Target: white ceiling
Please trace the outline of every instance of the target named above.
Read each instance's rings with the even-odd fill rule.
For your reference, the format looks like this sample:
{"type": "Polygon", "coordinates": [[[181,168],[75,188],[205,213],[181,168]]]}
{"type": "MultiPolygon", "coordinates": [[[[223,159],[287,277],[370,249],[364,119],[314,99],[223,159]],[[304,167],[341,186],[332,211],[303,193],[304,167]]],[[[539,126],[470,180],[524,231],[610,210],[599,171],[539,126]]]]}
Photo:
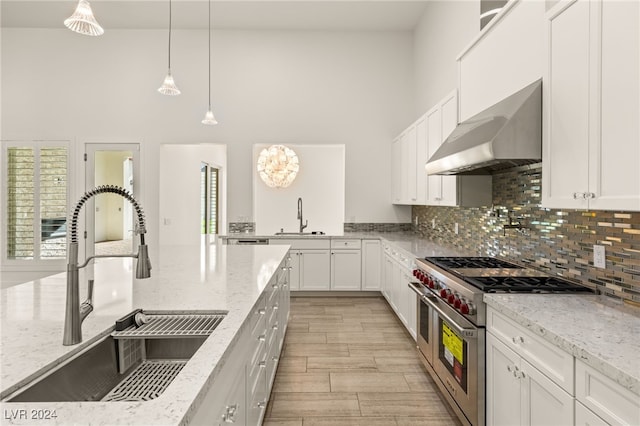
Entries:
{"type": "MultiPolygon", "coordinates": [[[[406,31],[414,29],[425,10],[427,0],[406,1],[398,0],[362,0],[358,1],[336,0],[298,0],[280,1],[260,0],[256,1],[234,0],[221,1],[213,0],[212,5],[213,29],[278,30],[343,30],[366,31],[406,31]]],[[[106,29],[141,29],[168,28],[169,0],[91,0],[90,3],[97,21],[106,29]]],[[[1,27],[46,28],[64,28],[62,23],[75,9],[78,0],[1,0],[1,27]]],[[[172,0],[172,27],[194,29],[207,27],[207,0],[172,0]]]]}

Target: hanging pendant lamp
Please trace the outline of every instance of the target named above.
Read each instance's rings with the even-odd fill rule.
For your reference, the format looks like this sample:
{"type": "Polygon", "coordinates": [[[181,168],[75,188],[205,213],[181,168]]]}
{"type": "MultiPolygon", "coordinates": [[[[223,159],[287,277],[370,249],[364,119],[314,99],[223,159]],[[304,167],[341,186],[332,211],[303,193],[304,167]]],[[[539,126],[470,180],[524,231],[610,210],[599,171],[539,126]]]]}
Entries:
{"type": "Polygon", "coordinates": [[[209,22],[208,29],[209,27],[208,38],[208,98],[209,102],[208,105],[208,109],[203,120],[201,122],[206,125],[214,125],[218,124],[218,123],[213,114],[211,106],[211,0],[209,0],[209,6],[208,13],[209,22]]]}
{"type": "Polygon", "coordinates": [[[169,27],[168,50],[168,72],[161,86],[158,90],[162,95],[176,96],[181,93],[174,81],[173,77],[171,73],[171,33],[172,13],[171,0],[169,0],[169,27]]]}
{"type": "Polygon", "coordinates": [[[64,25],[71,30],[80,34],[92,36],[99,36],[104,33],[104,29],[99,25],[94,16],[88,0],[79,0],[78,4],[73,14],[64,21],[64,25]]]}

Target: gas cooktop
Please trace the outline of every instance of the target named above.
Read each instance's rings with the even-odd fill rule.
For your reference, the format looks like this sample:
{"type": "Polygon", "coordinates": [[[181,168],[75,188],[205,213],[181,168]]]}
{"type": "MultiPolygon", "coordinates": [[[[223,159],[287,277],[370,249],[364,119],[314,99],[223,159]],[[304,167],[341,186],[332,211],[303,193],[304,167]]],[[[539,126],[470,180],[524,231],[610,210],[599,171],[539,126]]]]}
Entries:
{"type": "Polygon", "coordinates": [[[517,292],[540,293],[583,292],[592,292],[589,288],[571,282],[560,277],[555,277],[536,270],[524,267],[494,257],[426,257],[425,260],[454,275],[484,292],[517,292]]]}

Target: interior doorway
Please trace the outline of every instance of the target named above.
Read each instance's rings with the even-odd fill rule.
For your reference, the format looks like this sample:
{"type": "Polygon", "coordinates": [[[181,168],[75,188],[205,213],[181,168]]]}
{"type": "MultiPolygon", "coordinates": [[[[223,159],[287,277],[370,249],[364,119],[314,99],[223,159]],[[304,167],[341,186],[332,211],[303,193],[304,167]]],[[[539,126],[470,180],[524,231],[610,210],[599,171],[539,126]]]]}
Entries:
{"type": "MultiPolygon", "coordinates": [[[[87,201],[86,212],[86,256],[129,254],[135,252],[135,229],[134,212],[131,203],[116,194],[99,194],[87,201]]],[[[85,190],[89,190],[98,186],[107,185],[115,185],[123,188],[130,192],[135,198],[139,200],[139,188],[136,184],[139,180],[139,144],[86,144],[86,157],[85,190]]]]}

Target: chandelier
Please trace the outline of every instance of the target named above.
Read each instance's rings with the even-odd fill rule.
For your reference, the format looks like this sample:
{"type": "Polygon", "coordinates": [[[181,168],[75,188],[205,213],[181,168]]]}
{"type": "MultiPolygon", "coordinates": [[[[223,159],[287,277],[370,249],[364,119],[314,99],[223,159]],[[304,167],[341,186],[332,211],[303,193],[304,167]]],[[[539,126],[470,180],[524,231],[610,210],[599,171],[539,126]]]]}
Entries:
{"type": "Polygon", "coordinates": [[[257,163],[257,170],[262,180],[270,187],[278,187],[282,188],[287,187],[292,183],[296,176],[299,169],[299,161],[295,152],[291,149],[282,145],[273,145],[268,148],[263,149],[260,154],[257,163]]]}

